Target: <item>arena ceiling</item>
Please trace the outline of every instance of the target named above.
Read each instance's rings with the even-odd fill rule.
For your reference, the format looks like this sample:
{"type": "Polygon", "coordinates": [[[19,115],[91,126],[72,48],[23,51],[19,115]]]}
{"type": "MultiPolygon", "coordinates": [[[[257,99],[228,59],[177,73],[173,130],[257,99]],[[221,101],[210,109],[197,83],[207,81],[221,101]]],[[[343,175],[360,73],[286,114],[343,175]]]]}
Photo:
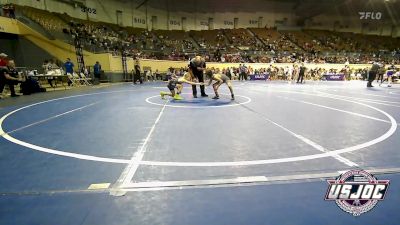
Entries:
{"type": "Polygon", "coordinates": [[[395,24],[399,24],[400,6],[400,0],[118,0],[124,2],[132,2],[138,8],[148,6],[160,9],[166,9],[172,12],[202,12],[206,13],[231,12],[259,12],[292,13],[298,16],[298,20],[305,20],[321,14],[338,14],[344,17],[349,16],[358,16],[360,12],[381,12],[383,15],[383,19],[391,20],[395,24]]]}
{"type": "Polygon", "coordinates": [[[287,10],[296,9],[300,8],[305,10],[309,9],[313,10],[313,6],[330,7],[330,9],[340,6],[350,6],[353,8],[363,9],[368,8],[377,8],[381,9],[387,7],[399,7],[400,0],[118,0],[124,2],[133,2],[140,5],[148,4],[149,6],[157,8],[165,8],[167,5],[171,11],[193,11],[194,7],[198,11],[212,12],[239,11],[248,11],[252,12],[257,11],[268,11],[272,9],[277,9],[286,10],[281,6],[288,7],[287,10]]]}

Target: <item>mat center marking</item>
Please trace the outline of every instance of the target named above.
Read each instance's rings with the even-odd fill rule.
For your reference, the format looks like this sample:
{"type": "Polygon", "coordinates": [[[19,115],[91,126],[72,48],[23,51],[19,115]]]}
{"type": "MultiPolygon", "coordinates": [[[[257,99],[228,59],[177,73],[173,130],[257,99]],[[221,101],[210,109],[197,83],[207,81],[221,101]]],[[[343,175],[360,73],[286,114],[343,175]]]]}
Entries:
{"type": "MultiPolygon", "coordinates": [[[[214,99],[199,97],[201,98],[192,98],[192,97],[181,100],[173,100],[165,106],[167,107],[178,108],[214,108],[231,107],[238,106],[250,103],[252,101],[249,97],[241,95],[235,95],[237,100],[233,101],[230,100],[230,94],[219,94],[225,96],[229,96],[229,98],[222,97],[217,100],[212,100],[214,99]]],[[[160,95],[157,95],[146,98],[147,103],[160,106],[164,106],[164,102],[167,101],[161,99],[160,95]],[[159,98],[159,102],[157,102],[156,98],[159,98]]],[[[182,95],[191,95],[191,93],[182,93],[182,95]]]]}

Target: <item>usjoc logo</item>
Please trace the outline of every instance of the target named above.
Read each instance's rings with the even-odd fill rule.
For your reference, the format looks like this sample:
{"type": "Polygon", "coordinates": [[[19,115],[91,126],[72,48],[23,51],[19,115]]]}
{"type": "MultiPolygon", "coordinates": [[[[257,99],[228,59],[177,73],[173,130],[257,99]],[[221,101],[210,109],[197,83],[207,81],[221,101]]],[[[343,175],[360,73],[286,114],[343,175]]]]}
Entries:
{"type": "Polygon", "coordinates": [[[385,195],[388,189],[389,184],[390,180],[378,180],[371,174],[365,171],[361,170],[351,170],[344,173],[338,177],[334,180],[327,180],[329,186],[324,200],[332,201],[336,201],[336,204],[343,210],[353,215],[354,216],[358,216],[370,210],[380,201],[384,200],[385,195]]]}
{"type": "Polygon", "coordinates": [[[367,20],[369,19],[374,20],[380,20],[382,16],[382,13],[380,12],[359,12],[360,17],[361,21],[362,19],[367,20]]]}

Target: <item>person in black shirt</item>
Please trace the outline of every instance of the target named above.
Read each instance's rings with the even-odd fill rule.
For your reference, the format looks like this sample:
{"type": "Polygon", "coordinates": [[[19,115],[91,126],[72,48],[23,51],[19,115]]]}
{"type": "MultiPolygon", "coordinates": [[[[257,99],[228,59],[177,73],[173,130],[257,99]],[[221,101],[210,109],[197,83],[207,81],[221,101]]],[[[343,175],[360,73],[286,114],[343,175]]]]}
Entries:
{"type": "Polygon", "coordinates": [[[15,93],[14,85],[20,81],[17,77],[18,77],[18,73],[15,69],[15,64],[13,60],[10,60],[6,68],[0,68],[0,93],[2,93],[4,88],[6,84],[8,85],[11,92],[11,96],[14,97],[20,96],[15,93]]]}
{"type": "Polygon", "coordinates": [[[135,64],[135,73],[133,75],[133,83],[136,84],[136,81],[140,80],[139,81],[141,85],[143,83],[143,79],[141,77],[141,73],[140,69],[139,60],[137,60],[135,64]]]}
{"type": "MultiPolygon", "coordinates": [[[[200,82],[198,83],[204,83],[204,76],[203,71],[205,70],[206,66],[205,59],[200,56],[197,56],[190,60],[189,67],[190,67],[194,77],[200,82]]],[[[202,85],[200,85],[201,95],[203,97],[208,97],[208,96],[205,92],[205,88],[204,84],[202,85]]],[[[196,98],[197,98],[197,90],[196,85],[192,85],[193,97],[196,98]]]]}
{"type": "Polygon", "coordinates": [[[372,65],[371,69],[369,71],[368,76],[368,80],[367,87],[373,87],[372,84],[372,83],[375,79],[378,72],[381,66],[378,62],[374,62],[372,65]]]}
{"type": "Polygon", "coordinates": [[[306,67],[305,68],[304,63],[302,63],[299,69],[300,70],[299,73],[297,80],[296,84],[297,83],[303,83],[303,81],[305,73],[306,67]]]}
{"type": "Polygon", "coordinates": [[[379,86],[380,85],[383,83],[384,79],[385,70],[385,66],[386,65],[382,64],[377,73],[377,79],[376,79],[378,83],[380,82],[379,86]]]}
{"type": "Polygon", "coordinates": [[[225,75],[228,76],[229,79],[232,80],[231,72],[229,66],[226,70],[225,75]]]}

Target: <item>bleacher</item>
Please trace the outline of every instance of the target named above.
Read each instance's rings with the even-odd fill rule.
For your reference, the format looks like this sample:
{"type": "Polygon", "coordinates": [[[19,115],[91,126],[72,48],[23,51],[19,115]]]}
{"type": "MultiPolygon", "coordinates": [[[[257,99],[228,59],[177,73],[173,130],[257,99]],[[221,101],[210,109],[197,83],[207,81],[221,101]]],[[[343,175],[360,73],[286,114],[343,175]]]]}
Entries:
{"type": "Polygon", "coordinates": [[[290,40],[304,51],[309,53],[313,53],[330,50],[328,49],[330,48],[323,46],[319,40],[314,38],[310,36],[306,33],[302,31],[283,31],[281,33],[287,36],[290,40]]]}
{"type": "Polygon", "coordinates": [[[223,30],[225,35],[226,35],[231,45],[232,45],[241,50],[254,50],[256,51],[263,50],[264,46],[263,44],[258,42],[256,38],[249,33],[247,29],[239,28],[241,29],[227,29],[223,30]]]}
{"type": "Polygon", "coordinates": [[[192,38],[199,44],[200,48],[209,50],[214,51],[217,49],[231,49],[230,45],[227,42],[225,35],[224,35],[222,30],[204,30],[202,31],[190,31],[189,33],[192,38]]]}
{"type": "Polygon", "coordinates": [[[160,41],[164,47],[171,51],[178,51],[183,52],[192,51],[196,49],[196,46],[192,41],[191,37],[190,37],[188,32],[176,30],[175,31],[161,30],[156,30],[152,32],[157,36],[157,37],[160,41]]]}
{"type": "Polygon", "coordinates": [[[16,9],[26,16],[42,26],[44,28],[49,31],[56,32],[62,32],[62,28],[68,27],[67,23],[54,13],[30,7],[18,6],[16,9]]]}
{"type": "MultiPolygon", "coordinates": [[[[211,60],[216,52],[226,55],[226,59],[236,57],[233,61],[239,61],[244,60],[236,56],[243,53],[247,55],[246,60],[264,62],[271,58],[271,54],[276,54],[277,61],[289,61],[283,57],[295,53],[319,61],[343,61],[348,53],[363,53],[357,61],[366,61],[381,51],[392,52],[399,49],[400,39],[373,35],[366,35],[350,33],[319,30],[289,31],[278,31],[274,29],[263,28],[206,30],[198,31],[158,30],[149,31],[143,28],[123,27],[113,24],[77,19],[64,14],[53,13],[29,7],[18,6],[18,10],[48,31],[54,33],[67,33],[71,36],[74,30],[83,34],[84,48],[91,52],[109,52],[115,55],[120,55],[121,49],[125,49],[132,55],[155,59],[179,59],[186,58],[186,54],[198,52],[205,55],[211,60]],[[332,57],[326,56],[317,60],[314,55],[319,53],[328,53],[333,55],[337,53],[345,55],[332,57]],[[254,54],[254,52],[263,52],[267,55],[254,54]]],[[[63,40],[71,43],[72,37],[63,40]]]]}
{"type": "Polygon", "coordinates": [[[250,28],[251,31],[257,35],[257,37],[267,45],[267,49],[271,51],[278,52],[293,52],[301,50],[283,34],[279,33],[276,29],[256,28],[250,28]]]}

